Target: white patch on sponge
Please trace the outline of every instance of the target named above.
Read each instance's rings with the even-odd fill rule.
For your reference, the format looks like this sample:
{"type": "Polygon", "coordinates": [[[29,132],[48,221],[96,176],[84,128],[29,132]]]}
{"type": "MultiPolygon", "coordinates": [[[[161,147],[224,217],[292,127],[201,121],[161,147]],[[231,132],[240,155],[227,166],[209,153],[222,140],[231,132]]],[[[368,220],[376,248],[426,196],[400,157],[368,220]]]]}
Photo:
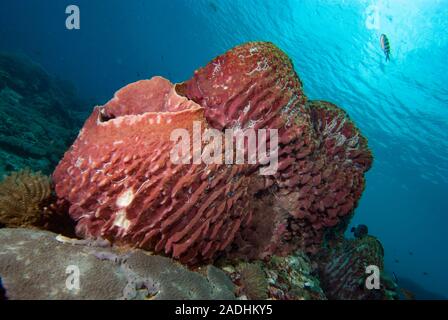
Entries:
{"type": "Polygon", "coordinates": [[[134,198],[134,194],[132,188],[130,188],[118,196],[117,200],[116,201],[116,205],[121,208],[125,208],[129,206],[132,202],[134,198]]]}
{"type": "Polygon", "coordinates": [[[116,226],[122,228],[126,230],[128,229],[131,223],[131,221],[130,220],[126,218],[126,210],[124,209],[120,209],[116,214],[116,216],[114,222],[114,226],[116,226]]]}

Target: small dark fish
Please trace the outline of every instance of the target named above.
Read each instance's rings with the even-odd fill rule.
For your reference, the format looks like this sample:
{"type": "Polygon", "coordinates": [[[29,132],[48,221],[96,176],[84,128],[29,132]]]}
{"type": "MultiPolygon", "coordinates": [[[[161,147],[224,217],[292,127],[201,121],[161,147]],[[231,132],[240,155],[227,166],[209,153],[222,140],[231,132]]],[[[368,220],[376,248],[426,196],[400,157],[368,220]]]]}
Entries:
{"type": "Polygon", "coordinates": [[[386,59],[386,61],[390,61],[390,45],[388,37],[384,34],[383,33],[380,37],[380,41],[381,47],[385,55],[386,59]]]}
{"type": "Polygon", "coordinates": [[[368,233],[368,228],[366,225],[362,224],[359,225],[355,227],[352,227],[351,231],[354,235],[354,237],[359,239],[367,235],[368,233]]]}
{"type": "Polygon", "coordinates": [[[409,251],[409,255],[411,255],[412,257],[413,253],[412,251],[411,251],[409,251]]]}
{"type": "Polygon", "coordinates": [[[426,275],[430,275],[426,272],[423,272],[423,275],[428,276],[426,275]]]}
{"type": "Polygon", "coordinates": [[[398,279],[395,273],[396,272],[392,272],[392,274],[396,283],[398,284],[398,279]]]}
{"type": "Polygon", "coordinates": [[[209,5],[211,9],[215,12],[219,11],[218,10],[218,9],[215,3],[211,2],[209,2],[209,5]]]}
{"type": "Polygon", "coordinates": [[[397,259],[394,260],[395,263],[399,263],[399,260],[397,259]]]}

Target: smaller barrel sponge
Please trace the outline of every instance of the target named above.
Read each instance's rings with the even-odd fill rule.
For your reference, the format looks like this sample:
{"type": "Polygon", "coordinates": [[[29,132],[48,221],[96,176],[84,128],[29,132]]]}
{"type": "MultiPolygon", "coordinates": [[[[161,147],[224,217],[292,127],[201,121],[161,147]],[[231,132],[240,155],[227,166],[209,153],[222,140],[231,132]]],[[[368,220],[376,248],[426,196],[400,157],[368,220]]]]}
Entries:
{"type": "Polygon", "coordinates": [[[318,256],[319,274],[322,287],[328,299],[341,300],[365,300],[396,299],[397,295],[395,291],[397,287],[390,280],[384,271],[384,250],[379,240],[372,236],[368,235],[361,238],[348,240],[346,239],[331,247],[324,249],[318,256]],[[371,265],[377,266],[381,271],[380,289],[367,289],[365,283],[368,276],[365,269],[371,265]]]}
{"type": "Polygon", "coordinates": [[[33,173],[30,169],[26,168],[17,172],[13,172],[4,179],[0,184],[0,223],[8,227],[20,227],[35,226],[41,223],[44,210],[43,205],[51,196],[51,181],[49,177],[39,172],[33,173]]]}

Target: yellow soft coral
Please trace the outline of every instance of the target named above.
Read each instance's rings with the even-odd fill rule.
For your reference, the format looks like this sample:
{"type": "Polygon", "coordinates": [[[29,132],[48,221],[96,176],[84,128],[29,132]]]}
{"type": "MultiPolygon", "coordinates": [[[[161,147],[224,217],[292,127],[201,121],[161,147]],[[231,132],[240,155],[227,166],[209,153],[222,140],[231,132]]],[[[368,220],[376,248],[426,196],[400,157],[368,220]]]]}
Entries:
{"type": "Polygon", "coordinates": [[[42,221],[45,210],[43,207],[44,203],[50,198],[52,193],[51,188],[51,182],[50,177],[46,176],[39,172],[34,173],[29,169],[25,169],[17,172],[13,172],[0,183],[0,223],[8,227],[26,227],[39,225],[42,221]]]}

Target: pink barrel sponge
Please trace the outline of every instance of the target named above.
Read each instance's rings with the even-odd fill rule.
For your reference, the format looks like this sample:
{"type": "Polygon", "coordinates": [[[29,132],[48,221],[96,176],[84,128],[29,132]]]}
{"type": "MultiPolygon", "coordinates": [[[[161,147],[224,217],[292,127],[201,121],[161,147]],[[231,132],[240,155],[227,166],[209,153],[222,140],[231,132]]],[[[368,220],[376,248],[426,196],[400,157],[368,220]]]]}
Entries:
{"type": "Polygon", "coordinates": [[[118,91],[113,99],[101,107],[96,107],[86,122],[73,146],[68,150],[53,174],[58,197],[70,202],[70,214],[77,222],[77,233],[84,237],[104,237],[117,244],[143,248],[168,255],[189,264],[212,261],[219,253],[249,258],[264,258],[272,254],[287,254],[298,247],[314,253],[322,242],[325,231],[336,226],[353,213],[364,187],[364,173],[371,167],[372,157],[365,139],[343,111],[331,103],[320,101],[307,101],[300,81],[289,58],[272,43],[252,42],[239,46],[216,58],[203,68],[196,71],[192,79],[176,85],[160,77],[133,83],[118,91]],[[249,130],[278,129],[278,167],[274,175],[260,176],[258,169],[266,165],[259,162],[252,164],[176,164],[169,160],[175,143],[169,138],[174,129],[184,128],[192,135],[194,123],[200,123],[202,130],[213,129],[223,133],[227,129],[249,130]]]}
{"type": "Polygon", "coordinates": [[[245,167],[237,166],[194,164],[190,165],[174,164],[169,158],[174,143],[170,139],[170,133],[175,129],[182,128],[192,131],[193,121],[199,122],[205,127],[204,109],[197,104],[177,94],[169,81],[159,77],[130,84],[119,91],[112,100],[102,107],[96,107],[82,129],[77,139],[53,173],[57,196],[70,201],[70,214],[77,222],[77,233],[83,237],[102,237],[120,245],[128,245],[164,253],[189,264],[211,259],[215,253],[227,247],[242,224],[246,223],[250,216],[247,192],[247,178],[239,173],[245,167]]]}
{"type": "Polygon", "coordinates": [[[242,45],[216,58],[205,67],[196,71],[192,79],[180,84],[182,94],[204,107],[207,121],[217,129],[238,127],[243,130],[264,128],[279,129],[279,165],[275,175],[256,178],[251,188],[254,198],[251,202],[254,209],[253,221],[246,230],[242,229],[237,236],[237,254],[247,257],[258,258],[276,254],[286,254],[299,247],[311,253],[318,251],[327,229],[334,227],[344,218],[352,214],[364,188],[364,174],[371,166],[372,156],[365,139],[343,110],[326,101],[308,101],[303,92],[302,85],[289,58],[279,49],[271,43],[252,42],[242,45]]]}

